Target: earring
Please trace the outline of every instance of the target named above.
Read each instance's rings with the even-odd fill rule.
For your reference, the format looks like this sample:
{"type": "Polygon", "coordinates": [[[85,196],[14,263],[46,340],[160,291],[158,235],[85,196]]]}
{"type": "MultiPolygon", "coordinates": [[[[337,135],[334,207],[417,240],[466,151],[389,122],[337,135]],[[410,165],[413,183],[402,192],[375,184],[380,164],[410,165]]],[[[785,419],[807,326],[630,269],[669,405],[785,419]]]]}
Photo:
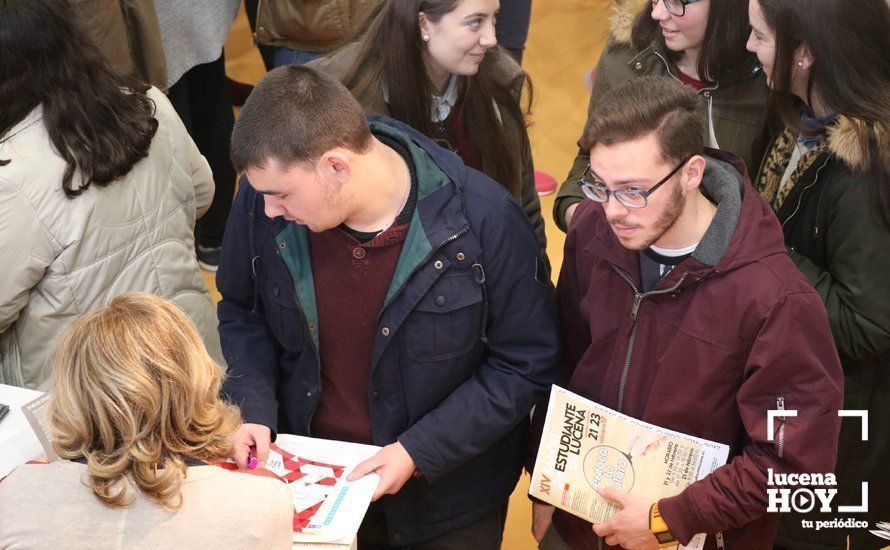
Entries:
{"type": "Polygon", "coordinates": [[[798,61],[800,62],[797,62],[798,67],[802,67],[803,63],[802,65],[802,62],[798,61]]]}
{"type": "Polygon", "coordinates": [[[422,40],[425,42],[429,42],[430,38],[431,37],[427,34],[425,34],[422,36],[422,40]]]}

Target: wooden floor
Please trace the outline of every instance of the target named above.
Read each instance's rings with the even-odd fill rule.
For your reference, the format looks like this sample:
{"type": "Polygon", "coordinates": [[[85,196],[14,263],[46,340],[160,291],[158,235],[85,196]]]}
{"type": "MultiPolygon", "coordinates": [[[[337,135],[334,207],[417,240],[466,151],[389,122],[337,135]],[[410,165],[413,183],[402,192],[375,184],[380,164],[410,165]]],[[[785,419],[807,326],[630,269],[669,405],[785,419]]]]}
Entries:
{"type": "MultiPolygon", "coordinates": [[[[536,169],[551,173],[560,183],[568,172],[576,151],[576,144],[585,120],[588,95],[584,82],[585,73],[594,65],[605,42],[608,30],[608,13],[607,0],[534,0],[529,36],[522,66],[530,75],[535,87],[531,134],[531,139],[536,169]]],[[[262,78],[264,70],[260,57],[252,42],[246,18],[242,8],[226,46],[227,72],[233,79],[254,84],[262,78]]],[[[529,533],[531,508],[527,497],[528,477],[524,476],[511,499],[503,549],[508,550],[529,550],[537,547],[529,533]]],[[[563,234],[552,222],[553,195],[541,199],[547,227],[548,251],[556,277],[562,261],[563,234]]],[[[205,277],[215,297],[219,298],[212,275],[205,272],[205,277]]]]}

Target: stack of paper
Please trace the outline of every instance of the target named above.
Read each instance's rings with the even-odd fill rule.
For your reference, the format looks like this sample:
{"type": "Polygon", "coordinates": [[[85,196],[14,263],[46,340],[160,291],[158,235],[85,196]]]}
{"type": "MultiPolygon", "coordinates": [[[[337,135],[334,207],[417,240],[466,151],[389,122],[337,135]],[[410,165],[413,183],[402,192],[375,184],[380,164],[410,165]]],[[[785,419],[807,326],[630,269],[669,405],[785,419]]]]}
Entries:
{"type": "Polygon", "coordinates": [[[15,468],[29,461],[38,459],[45,454],[44,448],[25,416],[21,407],[43,396],[41,392],[12,386],[0,384],[0,402],[10,406],[10,410],[6,417],[0,422],[0,479],[6,476],[15,468]]]}

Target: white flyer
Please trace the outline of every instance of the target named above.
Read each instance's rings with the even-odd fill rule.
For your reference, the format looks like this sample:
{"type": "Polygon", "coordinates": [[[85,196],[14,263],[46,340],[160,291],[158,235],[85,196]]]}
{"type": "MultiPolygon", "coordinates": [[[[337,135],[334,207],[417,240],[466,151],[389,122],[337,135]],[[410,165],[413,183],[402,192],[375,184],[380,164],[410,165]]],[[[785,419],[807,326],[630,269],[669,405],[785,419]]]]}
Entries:
{"type": "Polygon", "coordinates": [[[265,467],[289,484],[295,508],[294,525],[294,542],[312,544],[352,544],[380,478],[375,474],[369,474],[353,482],[345,481],[356,465],[377,453],[380,447],[298,436],[280,434],[272,448],[265,467]]]}

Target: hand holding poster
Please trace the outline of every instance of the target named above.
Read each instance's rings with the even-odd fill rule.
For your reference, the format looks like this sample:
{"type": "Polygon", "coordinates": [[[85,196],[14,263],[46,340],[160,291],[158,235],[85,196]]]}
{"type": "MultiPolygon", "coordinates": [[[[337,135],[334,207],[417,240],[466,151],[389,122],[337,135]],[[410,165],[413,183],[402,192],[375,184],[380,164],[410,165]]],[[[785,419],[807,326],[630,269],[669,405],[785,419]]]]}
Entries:
{"type": "MultiPolygon", "coordinates": [[[[535,468],[531,480],[530,495],[593,523],[602,523],[618,511],[616,505],[600,496],[597,489],[612,487],[622,492],[647,498],[652,502],[678,494],[691,483],[706,476],[727,462],[729,447],[725,445],[662,428],[627,416],[593,402],[557,386],[553,386],[535,468]]],[[[698,536],[689,547],[703,543],[704,537],[698,536]]]]}

